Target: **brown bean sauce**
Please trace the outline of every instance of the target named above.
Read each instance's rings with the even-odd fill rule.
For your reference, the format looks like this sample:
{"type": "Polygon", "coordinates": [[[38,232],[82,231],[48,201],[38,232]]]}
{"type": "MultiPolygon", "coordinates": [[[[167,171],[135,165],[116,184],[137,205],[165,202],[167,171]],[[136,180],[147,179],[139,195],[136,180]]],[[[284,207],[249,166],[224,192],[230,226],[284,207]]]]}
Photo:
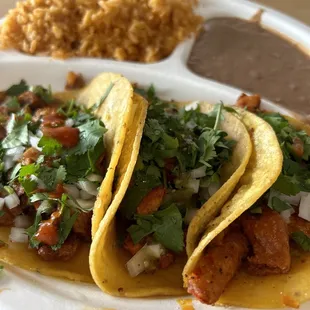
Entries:
{"type": "Polygon", "coordinates": [[[294,44],[271,32],[262,28],[259,23],[233,18],[215,18],[206,22],[194,45],[188,63],[190,70],[197,74],[241,89],[248,92],[257,93],[274,102],[302,114],[310,114],[310,56],[304,53],[294,44]]]}

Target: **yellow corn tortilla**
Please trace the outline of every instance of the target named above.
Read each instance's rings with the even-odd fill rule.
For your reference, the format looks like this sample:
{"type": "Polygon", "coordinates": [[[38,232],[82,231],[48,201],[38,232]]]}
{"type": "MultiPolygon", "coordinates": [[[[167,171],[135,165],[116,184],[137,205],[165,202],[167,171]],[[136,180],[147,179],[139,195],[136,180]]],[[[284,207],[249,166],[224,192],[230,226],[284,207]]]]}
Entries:
{"type": "MultiPolygon", "coordinates": [[[[229,133],[229,137],[237,142],[230,162],[226,163],[223,167],[221,173],[221,181],[223,185],[221,187],[199,210],[189,225],[186,238],[186,248],[187,256],[190,257],[194,250],[196,248],[207,225],[217,214],[220,209],[228,199],[241,177],[244,173],[252,152],[252,145],[250,137],[245,126],[235,121],[235,117],[231,117],[231,114],[225,113],[225,122],[221,122],[221,129],[229,133]]],[[[201,112],[206,113],[210,112],[213,108],[209,105],[205,104],[200,104],[200,108],[201,112]]]]}
{"type": "Polygon", "coordinates": [[[112,186],[116,167],[120,158],[129,125],[132,120],[133,112],[133,88],[130,82],[121,75],[112,73],[103,73],[97,77],[83,90],[78,94],[77,99],[78,103],[84,104],[88,107],[92,107],[105,93],[113,84],[113,87],[109,94],[95,114],[100,117],[108,131],[104,135],[107,154],[106,162],[109,163],[105,177],[100,187],[96,202],[94,207],[92,221],[92,236],[93,238],[105,213],[112,199],[112,186]]]}
{"type": "MultiPolygon", "coordinates": [[[[208,244],[219,234],[225,230],[229,225],[256,202],[273,184],[277,179],[281,172],[283,160],[283,155],[276,136],[271,126],[258,117],[248,112],[239,110],[242,120],[249,129],[252,129],[252,137],[254,145],[254,150],[248,166],[244,175],[241,179],[232,199],[225,204],[219,216],[210,222],[203,237],[187,263],[183,273],[185,287],[187,284],[188,276],[194,269],[208,244]]],[[[307,275],[310,271],[310,257],[309,253],[292,252],[292,268],[289,274],[272,276],[259,277],[251,276],[242,271],[238,272],[236,277],[231,282],[217,304],[223,305],[249,307],[254,308],[276,308],[284,306],[283,299],[287,296],[299,302],[309,299],[310,293],[310,283],[307,275]]],[[[309,126],[304,126],[299,121],[288,118],[294,126],[304,130],[309,134],[309,126]]]]}
{"type": "MultiPolygon", "coordinates": [[[[107,172],[101,185],[94,208],[94,213],[92,221],[93,228],[93,232],[95,232],[105,212],[111,201],[113,184],[115,169],[122,151],[128,126],[132,120],[133,100],[132,102],[133,90],[130,82],[122,76],[118,74],[108,73],[103,73],[92,80],[92,82],[82,90],[55,94],[55,97],[64,101],[72,99],[76,99],[79,104],[84,105],[89,108],[100,101],[110,88],[109,94],[95,113],[103,122],[108,131],[104,134],[106,156],[105,161],[107,168],[107,172]],[[111,83],[113,83],[113,87],[111,89],[111,83]]],[[[88,265],[90,244],[83,244],[78,250],[75,256],[67,262],[56,261],[50,262],[43,261],[36,253],[36,250],[28,250],[28,244],[14,244],[10,243],[8,247],[0,248],[0,261],[29,270],[39,272],[45,275],[66,278],[77,281],[89,282],[93,282],[88,265]]],[[[0,227],[0,239],[8,243],[10,228],[6,228],[0,227]]]]}
{"type": "MultiPolygon", "coordinates": [[[[116,220],[115,216],[128,187],[133,173],[139,152],[140,142],[143,132],[143,128],[147,112],[145,108],[144,110],[137,110],[134,117],[135,121],[132,125],[132,132],[127,137],[117,170],[124,177],[122,181],[118,183],[117,189],[111,205],[102,221],[93,241],[91,248],[90,261],[90,267],[93,278],[97,285],[106,293],[117,296],[134,297],[145,297],[163,295],[184,295],[185,292],[183,287],[182,272],[187,259],[186,254],[177,257],[177,261],[167,269],[163,270],[157,270],[156,273],[148,274],[142,274],[134,278],[130,277],[125,265],[130,258],[128,253],[117,245],[116,226],[116,220]]],[[[252,150],[251,141],[246,128],[240,120],[230,113],[224,113],[225,119],[221,128],[226,130],[231,138],[235,139],[237,143],[235,150],[238,150],[239,154],[234,154],[233,159],[228,165],[226,172],[240,174],[235,177],[234,182],[230,182],[230,188],[226,188],[223,194],[229,196],[238,182],[247,164],[252,150]],[[239,170],[237,169],[244,164],[244,168],[239,170]]],[[[212,110],[215,107],[204,102],[201,106],[202,111],[206,113],[212,110]]],[[[143,106],[146,107],[143,99],[135,95],[134,102],[141,101],[143,106]]],[[[221,206],[213,201],[211,206],[218,211],[221,206]]]]}

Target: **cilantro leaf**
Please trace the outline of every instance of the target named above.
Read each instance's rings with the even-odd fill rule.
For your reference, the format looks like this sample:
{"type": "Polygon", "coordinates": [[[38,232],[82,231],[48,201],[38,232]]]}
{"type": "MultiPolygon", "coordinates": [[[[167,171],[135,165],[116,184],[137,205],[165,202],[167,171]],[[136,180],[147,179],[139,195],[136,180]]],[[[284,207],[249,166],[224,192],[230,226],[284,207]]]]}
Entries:
{"type": "Polygon", "coordinates": [[[159,180],[158,175],[154,170],[155,174],[151,174],[152,171],[146,172],[142,171],[135,174],[133,178],[134,184],[127,190],[126,195],[124,199],[125,202],[120,209],[121,214],[127,219],[131,219],[136,211],[137,208],[142,199],[154,188],[161,184],[160,178],[159,180]]]}
{"type": "Polygon", "coordinates": [[[61,215],[62,213],[61,221],[59,225],[59,240],[57,244],[51,247],[54,250],[58,250],[62,245],[68,237],[77,218],[80,212],[76,211],[71,215],[71,210],[66,202],[68,198],[68,196],[64,194],[61,199],[61,215]]]}
{"type": "Polygon", "coordinates": [[[54,155],[59,153],[62,149],[62,145],[55,139],[49,137],[43,136],[40,140],[38,144],[39,147],[42,147],[42,152],[46,155],[54,155]]]}
{"type": "Polygon", "coordinates": [[[291,238],[305,251],[309,252],[310,250],[310,239],[307,235],[300,231],[296,232],[294,232],[291,234],[291,238]]]}
{"type": "Polygon", "coordinates": [[[20,179],[30,175],[36,175],[40,167],[36,164],[35,163],[27,165],[21,167],[19,173],[19,177],[20,179]]]}
{"type": "Polygon", "coordinates": [[[6,90],[6,94],[9,96],[18,96],[26,91],[28,91],[29,87],[26,82],[25,80],[21,80],[19,84],[15,84],[10,87],[6,90]]]}
{"type": "Polygon", "coordinates": [[[5,149],[13,148],[19,146],[28,144],[28,129],[27,124],[22,124],[14,127],[14,128],[6,137],[2,142],[2,147],[5,149]]]}
{"type": "Polygon", "coordinates": [[[4,210],[0,210],[0,217],[2,217],[5,213],[5,211],[4,210]]]}
{"type": "Polygon", "coordinates": [[[35,94],[45,101],[47,103],[51,103],[53,101],[53,97],[51,88],[50,84],[49,87],[47,89],[41,86],[37,85],[29,88],[35,94]]]}
{"type": "Polygon", "coordinates": [[[42,180],[46,187],[48,191],[51,191],[55,189],[57,184],[61,183],[65,180],[66,176],[66,170],[64,166],[60,166],[59,168],[53,168],[45,166],[41,166],[39,170],[38,177],[41,181],[42,180]]]}
{"type": "Polygon", "coordinates": [[[103,137],[104,133],[107,131],[101,121],[96,119],[97,120],[90,121],[78,127],[78,128],[80,132],[80,140],[78,145],[74,148],[70,150],[69,154],[80,155],[85,154],[86,152],[94,150],[95,147],[103,137]]]}
{"type": "Polygon", "coordinates": [[[12,97],[7,103],[6,101],[6,106],[9,112],[15,112],[19,110],[21,108],[19,103],[17,97],[12,97]]]}
{"type": "Polygon", "coordinates": [[[131,226],[128,230],[134,243],[137,243],[143,239],[147,235],[153,234],[154,238],[166,248],[178,253],[182,251],[184,247],[184,235],[182,227],[183,222],[181,213],[180,212],[176,205],[173,204],[167,208],[163,210],[158,211],[151,215],[136,215],[137,224],[131,226]]]}
{"type": "Polygon", "coordinates": [[[32,195],[30,199],[30,202],[34,203],[35,202],[39,201],[48,200],[49,198],[49,196],[47,194],[43,193],[36,193],[32,195]]]}
{"type": "Polygon", "coordinates": [[[278,213],[282,213],[281,212],[292,208],[291,205],[286,202],[275,196],[270,199],[270,202],[268,202],[268,206],[273,210],[277,211],[278,213]]]}
{"type": "Polygon", "coordinates": [[[31,194],[37,187],[37,182],[34,180],[27,178],[23,178],[25,179],[20,180],[20,183],[24,189],[24,190],[28,197],[32,195],[31,194]]]}

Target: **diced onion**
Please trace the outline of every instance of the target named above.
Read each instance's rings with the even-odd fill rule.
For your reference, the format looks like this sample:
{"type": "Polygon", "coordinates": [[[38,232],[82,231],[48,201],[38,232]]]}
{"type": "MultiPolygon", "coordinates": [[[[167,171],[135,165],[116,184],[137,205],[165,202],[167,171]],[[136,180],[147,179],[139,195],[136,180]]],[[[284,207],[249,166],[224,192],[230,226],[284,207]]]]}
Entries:
{"type": "Polygon", "coordinates": [[[94,198],[94,196],[90,194],[83,190],[82,189],[79,193],[81,199],[85,200],[89,200],[94,198]]]}
{"type": "Polygon", "coordinates": [[[190,177],[193,179],[198,179],[206,176],[206,166],[201,166],[203,167],[200,167],[196,169],[190,171],[190,177]]]}
{"type": "Polygon", "coordinates": [[[72,127],[74,124],[74,120],[70,118],[65,121],[65,126],[70,127],[72,127]]]}
{"type": "Polygon", "coordinates": [[[43,149],[39,147],[38,148],[38,144],[40,140],[40,138],[36,136],[32,135],[30,135],[29,140],[30,145],[35,148],[39,150],[40,151],[43,149]]]}
{"type": "Polygon", "coordinates": [[[131,277],[135,277],[146,270],[151,266],[153,265],[150,263],[156,259],[159,259],[162,254],[164,254],[165,250],[160,244],[155,244],[153,245],[146,245],[139,250],[127,263],[126,266],[129,273],[131,277]]]}
{"type": "Polygon", "coordinates": [[[200,180],[198,179],[189,179],[187,183],[184,186],[184,187],[192,190],[193,192],[194,193],[198,193],[199,191],[200,180]]]}
{"type": "Polygon", "coordinates": [[[211,198],[220,188],[220,184],[218,183],[211,183],[209,187],[208,186],[208,190],[211,198]]]}
{"type": "Polygon", "coordinates": [[[277,197],[280,199],[290,204],[290,205],[297,206],[300,204],[300,200],[301,200],[302,193],[301,192],[296,195],[294,196],[290,196],[283,194],[281,194],[277,197]]]}
{"type": "Polygon", "coordinates": [[[30,216],[22,215],[18,216],[14,219],[14,226],[18,228],[29,228],[32,224],[32,220],[30,216]]]}
{"type": "Polygon", "coordinates": [[[16,207],[20,204],[20,200],[18,196],[17,197],[16,193],[12,193],[14,194],[11,194],[5,197],[4,200],[5,204],[8,209],[12,209],[16,207]]]}
{"type": "Polygon", "coordinates": [[[291,215],[296,211],[292,208],[285,210],[280,213],[281,217],[283,218],[285,222],[289,224],[290,223],[290,219],[291,215]]]}
{"type": "Polygon", "coordinates": [[[191,104],[186,105],[185,110],[188,111],[197,109],[198,105],[199,107],[200,102],[198,101],[194,101],[190,103],[191,104]]]}
{"type": "Polygon", "coordinates": [[[4,203],[5,202],[4,198],[0,198],[0,211],[3,209],[4,203]]]}
{"type": "Polygon", "coordinates": [[[192,209],[187,209],[187,210],[186,214],[184,218],[184,223],[187,225],[189,225],[197,213],[199,209],[195,208],[190,208],[192,209]]]}
{"type": "Polygon", "coordinates": [[[89,181],[94,182],[102,182],[103,178],[101,175],[95,174],[91,174],[86,177],[89,181]]]}
{"type": "Polygon", "coordinates": [[[43,136],[43,132],[40,130],[39,129],[36,133],[36,136],[40,138],[43,136]]]}
{"type": "Polygon", "coordinates": [[[93,207],[95,202],[92,200],[86,200],[80,199],[76,199],[76,201],[82,209],[89,209],[93,207]]]}
{"type": "Polygon", "coordinates": [[[19,147],[16,147],[6,150],[6,155],[9,156],[13,156],[17,154],[23,154],[23,153],[25,149],[25,147],[21,146],[17,146],[19,147]]]}
{"type": "Polygon", "coordinates": [[[94,196],[97,196],[98,192],[97,188],[99,187],[95,184],[89,181],[80,181],[78,182],[77,183],[78,187],[81,189],[94,196]]]}
{"type": "Polygon", "coordinates": [[[300,217],[308,221],[310,221],[310,193],[307,194],[303,195],[302,196],[300,201],[299,212],[299,217],[300,217]]]}
{"type": "Polygon", "coordinates": [[[68,184],[66,184],[62,186],[64,187],[64,188],[67,193],[75,199],[78,199],[80,196],[80,192],[78,188],[74,185],[68,184]]]}
{"type": "Polygon", "coordinates": [[[6,156],[6,154],[3,158],[4,166],[4,170],[7,171],[13,167],[14,165],[13,157],[11,156],[6,156]]]}
{"type": "Polygon", "coordinates": [[[21,243],[27,243],[28,241],[28,236],[25,229],[23,228],[12,227],[11,230],[11,232],[9,236],[9,240],[12,242],[21,243]]]}
{"type": "Polygon", "coordinates": [[[46,186],[44,182],[36,176],[35,175],[31,175],[30,178],[31,180],[36,182],[38,186],[39,189],[46,189],[46,186]]]}
{"type": "Polygon", "coordinates": [[[152,244],[147,246],[147,250],[150,256],[158,259],[165,253],[165,248],[160,244],[152,244]]]}

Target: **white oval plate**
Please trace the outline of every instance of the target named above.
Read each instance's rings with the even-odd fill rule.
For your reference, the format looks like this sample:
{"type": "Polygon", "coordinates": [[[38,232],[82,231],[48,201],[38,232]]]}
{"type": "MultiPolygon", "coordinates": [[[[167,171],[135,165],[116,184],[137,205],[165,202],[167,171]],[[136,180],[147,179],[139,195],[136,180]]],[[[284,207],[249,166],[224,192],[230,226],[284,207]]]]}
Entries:
{"type": "MultiPolygon", "coordinates": [[[[107,71],[121,73],[132,81],[146,87],[153,83],[158,91],[159,96],[167,99],[186,100],[204,100],[214,104],[222,100],[225,104],[234,104],[241,91],[195,75],[187,69],[186,62],[194,41],[193,39],[180,45],[170,57],[163,61],[150,65],[124,62],[124,63],[109,60],[87,59],[74,59],[63,61],[54,60],[44,57],[31,57],[15,52],[0,52],[0,89],[4,89],[22,78],[26,79],[30,84],[51,84],[54,90],[62,90],[67,72],[70,70],[82,73],[88,80],[103,71],[107,71]]],[[[176,298],[125,299],[112,297],[103,293],[94,285],[75,283],[56,279],[25,271],[15,267],[5,266],[5,270],[0,279],[0,310],[17,309],[48,310],[57,309],[69,310],[74,309],[82,310],[101,309],[138,310],[179,309],[176,298]]],[[[243,0],[201,0],[198,12],[206,18],[225,16],[232,16],[249,19],[262,7],[265,11],[262,18],[262,25],[284,34],[292,40],[310,50],[310,29],[302,23],[268,8],[243,0]]],[[[263,108],[289,114],[287,110],[264,99],[263,108]]],[[[195,309],[215,309],[222,310],[225,308],[206,306],[194,301],[195,309]]],[[[309,302],[299,308],[305,310],[310,308],[309,302]]]]}

